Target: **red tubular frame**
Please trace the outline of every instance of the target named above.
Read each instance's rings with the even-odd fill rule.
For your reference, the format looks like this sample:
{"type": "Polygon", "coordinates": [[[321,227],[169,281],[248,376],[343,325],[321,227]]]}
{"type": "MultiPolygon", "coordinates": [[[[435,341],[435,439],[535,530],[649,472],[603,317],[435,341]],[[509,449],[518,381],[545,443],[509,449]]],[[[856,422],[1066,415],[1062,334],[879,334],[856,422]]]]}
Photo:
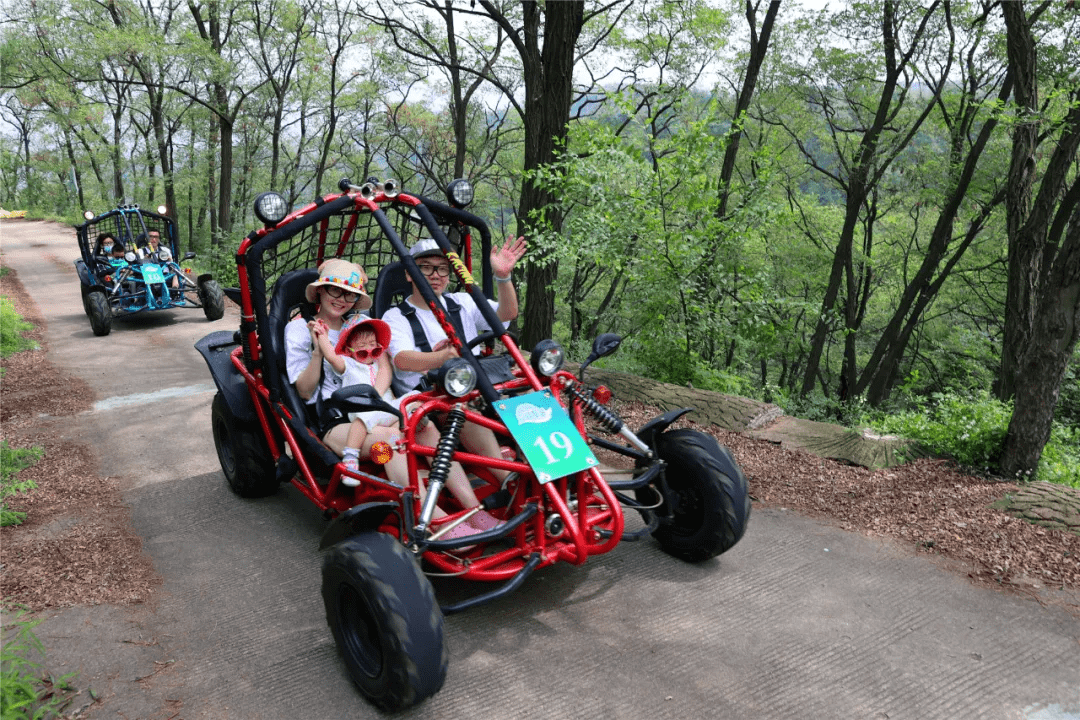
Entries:
{"type": "MultiPolygon", "coordinates": [[[[596,467],[541,485],[527,463],[483,456],[457,449],[451,457],[466,467],[505,470],[520,474],[507,511],[507,519],[530,503],[538,505],[539,513],[513,531],[515,546],[488,556],[472,558],[464,551],[457,554],[430,550],[423,555],[437,571],[476,581],[506,581],[518,573],[535,553],[541,557],[540,568],[562,561],[581,564],[591,555],[606,553],[619,543],[625,523],[620,503],[596,467]],[[561,517],[565,529],[556,537],[548,537],[544,524],[552,513],[561,517]],[[571,487],[577,507],[575,511],[567,501],[571,487]]],[[[272,403],[260,366],[261,355],[246,265],[242,260],[253,243],[272,230],[265,227],[242,241],[236,253],[241,296],[242,327],[246,329],[245,343],[230,354],[233,363],[245,380],[262,430],[275,463],[288,448],[299,469],[290,482],[322,511],[336,515],[358,504],[381,501],[403,502],[406,490],[411,493],[413,518],[420,512],[420,457],[434,457],[436,448],[418,443],[415,430],[427,414],[447,412],[456,405],[464,405],[466,421],[485,427],[504,437],[511,435],[504,423],[469,409],[468,403],[479,397],[479,390],[456,400],[434,390],[402,399],[400,408],[406,419],[404,437],[394,452],[406,452],[410,484],[402,488],[365,471],[360,486],[351,490],[340,483],[345,471],[339,462],[324,489],[317,481],[289,422],[292,413],[281,403],[272,403]],[[404,407],[420,402],[422,406],[407,414],[404,407]]],[[[505,335],[500,339],[517,365],[519,377],[498,387],[501,391],[540,390],[546,387],[511,337],[505,335]]],[[[582,437],[587,437],[581,408],[564,398],[561,390],[574,376],[560,371],[547,385],[559,403],[566,407],[582,437]]],[[[391,200],[380,193],[369,199],[350,192],[355,204],[374,211],[380,201],[391,200]]],[[[435,307],[437,319],[462,352],[466,352],[463,340],[457,337],[441,310],[435,307]]],[[[278,227],[302,216],[318,207],[314,203],[290,214],[278,227]]],[[[471,274],[471,234],[466,234],[463,256],[471,274]]],[[[319,260],[324,259],[326,223],[320,229],[319,260]]],[[[419,199],[399,194],[395,200],[419,205],[419,199]]],[[[399,536],[400,527],[385,524],[380,530],[399,536]]],[[[480,490],[481,499],[499,486],[491,480],[489,488],[480,490]]],[[[355,217],[345,232],[351,236],[356,224],[355,217]]],[[[338,193],[325,196],[324,203],[341,197],[338,193]]],[[[338,252],[349,237],[340,239],[338,252]]]]}

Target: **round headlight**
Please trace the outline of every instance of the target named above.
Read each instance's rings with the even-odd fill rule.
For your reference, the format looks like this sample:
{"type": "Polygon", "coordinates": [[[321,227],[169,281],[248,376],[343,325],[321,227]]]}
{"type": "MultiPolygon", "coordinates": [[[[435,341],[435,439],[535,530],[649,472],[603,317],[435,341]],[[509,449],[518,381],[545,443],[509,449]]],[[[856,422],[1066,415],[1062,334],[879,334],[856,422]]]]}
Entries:
{"type": "Polygon", "coordinates": [[[166,215],[167,213],[167,207],[164,205],[159,205],[157,208],[157,213],[161,215],[166,215]]]}
{"type": "Polygon", "coordinates": [[[477,377],[475,368],[467,361],[461,358],[452,358],[441,367],[439,373],[439,383],[450,396],[457,397],[463,397],[472,391],[476,387],[477,377]]]}
{"type": "Polygon", "coordinates": [[[87,210],[83,212],[83,217],[87,220],[91,220],[95,217],[95,213],[93,211],[87,210]]]}
{"type": "Polygon", "coordinates": [[[125,260],[130,263],[136,262],[138,258],[135,252],[131,251],[127,251],[124,256],[125,260]]]}
{"type": "Polygon", "coordinates": [[[258,219],[266,225],[274,225],[284,219],[288,213],[289,209],[285,200],[280,194],[271,191],[262,193],[256,197],[254,205],[254,211],[258,219]]]}
{"type": "Polygon", "coordinates": [[[452,205],[459,208],[463,208],[469,205],[474,199],[474,188],[467,179],[459,178],[452,181],[446,188],[446,194],[449,201],[452,205]]]}
{"type": "Polygon", "coordinates": [[[565,354],[561,346],[553,340],[545,339],[536,345],[531,354],[530,361],[534,370],[539,374],[550,377],[561,369],[565,361],[565,354]]]}
{"type": "Polygon", "coordinates": [[[166,263],[172,260],[172,256],[171,251],[165,247],[160,247],[158,251],[158,258],[160,262],[166,263]]]}

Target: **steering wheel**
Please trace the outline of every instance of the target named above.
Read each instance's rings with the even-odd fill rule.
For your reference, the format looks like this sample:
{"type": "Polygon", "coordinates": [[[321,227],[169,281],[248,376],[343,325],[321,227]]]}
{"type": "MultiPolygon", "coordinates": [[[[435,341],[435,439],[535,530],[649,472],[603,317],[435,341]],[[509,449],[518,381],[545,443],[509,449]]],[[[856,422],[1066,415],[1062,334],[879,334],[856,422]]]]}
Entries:
{"type": "MultiPolygon", "coordinates": [[[[488,331],[478,335],[466,344],[466,349],[472,349],[481,343],[487,343],[487,347],[484,355],[490,355],[494,347],[494,340],[502,334],[492,331],[488,331]]],[[[506,333],[516,342],[519,340],[517,334],[508,330],[506,333]]]]}

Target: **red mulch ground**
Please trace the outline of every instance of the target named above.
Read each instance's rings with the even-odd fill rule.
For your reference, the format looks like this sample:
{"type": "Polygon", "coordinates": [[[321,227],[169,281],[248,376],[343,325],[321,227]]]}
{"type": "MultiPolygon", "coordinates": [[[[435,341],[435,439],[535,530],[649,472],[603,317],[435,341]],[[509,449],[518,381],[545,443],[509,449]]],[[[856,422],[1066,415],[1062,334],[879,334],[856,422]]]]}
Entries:
{"type": "Polygon", "coordinates": [[[46,428],[50,418],[71,416],[90,408],[95,400],[93,392],[83,381],[62,374],[46,360],[45,322],[14,273],[10,269],[0,280],[0,292],[11,300],[19,313],[36,327],[25,335],[42,348],[13,355],[2,362],[6,372],[0,380],[0,435],[13,447],[40,446],[44,451],[43,459],[20,473],[19,480],[33,479],[38,489],[6,499],[9,509],[28,513],[22,525],[0,528],[0,596],[6,605],[22,605],[31,610],[79,605],[140,603],[151,600],[160,580],[132,527],[128,507],[123,503],[117,480],[97,475],[95,453],[90,447],[60,440],[46,428]]]}

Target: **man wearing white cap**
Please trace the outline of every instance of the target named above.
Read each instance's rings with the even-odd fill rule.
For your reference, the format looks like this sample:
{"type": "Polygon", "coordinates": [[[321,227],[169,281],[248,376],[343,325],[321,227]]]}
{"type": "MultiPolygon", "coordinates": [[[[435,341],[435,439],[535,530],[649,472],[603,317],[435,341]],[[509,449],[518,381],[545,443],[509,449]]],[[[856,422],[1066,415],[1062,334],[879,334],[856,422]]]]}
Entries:
{"type": "MultiPolygon", "coordinates": [[[[413,292],[402,303],[386,311],[382,318],[390,327],[392,336],[388,350],[398,377],[409,388],[415,387],[426,372],[439,368],[448,360],[459,355],[411,278],[407,276],[413,292]]],[[[481,333],[490,330],[474,300],[466,291],[443,295],[450,283],[451,265],[434,239],[422,239],[411,247],[410,253],[453,324],[458,324],[464,331],[463,343],[467,343],[481,333]],[[454,321],[455,314],[461,323],[454,321]]],[[[518,298],[511,277],[514,266],[527,251],[524,237],[514,238],[511,234],[502,246],[491,249],[490,262],[498,289],[498,301],[490,301],[502,323],[508,323],[518,316],[518,298]]],[[[462,440],[474,452],[496,458],[501,457],[499,446],[493,432],[468,422],[463,429],[462,440]]],[[[506,471],[493,471],[499,477],[505,476],[506,471]]]]}

